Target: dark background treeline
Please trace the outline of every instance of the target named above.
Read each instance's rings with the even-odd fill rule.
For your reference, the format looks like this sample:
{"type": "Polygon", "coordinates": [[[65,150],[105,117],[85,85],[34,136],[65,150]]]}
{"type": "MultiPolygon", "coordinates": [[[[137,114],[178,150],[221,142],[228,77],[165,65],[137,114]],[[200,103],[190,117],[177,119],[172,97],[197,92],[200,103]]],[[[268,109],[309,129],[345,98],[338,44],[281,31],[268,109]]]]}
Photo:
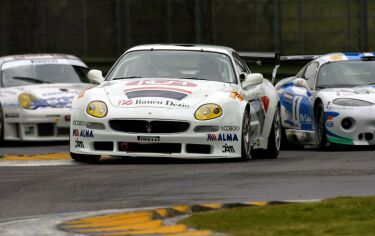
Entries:
{"type": "Polygon", "coordinates": [[[46,52],[69,53],[79,56],[92,65],[107,67],[126,49],[137,44],[154,43],[198,43],[224,45],[232,47],[239,51],[279,51],[283,54],[315,54],[336,51],[375,51],[375,40],[371,40],[375,34],[375,1],[371,0],[15,0],[0,0],[0,55],[46,52]]]}

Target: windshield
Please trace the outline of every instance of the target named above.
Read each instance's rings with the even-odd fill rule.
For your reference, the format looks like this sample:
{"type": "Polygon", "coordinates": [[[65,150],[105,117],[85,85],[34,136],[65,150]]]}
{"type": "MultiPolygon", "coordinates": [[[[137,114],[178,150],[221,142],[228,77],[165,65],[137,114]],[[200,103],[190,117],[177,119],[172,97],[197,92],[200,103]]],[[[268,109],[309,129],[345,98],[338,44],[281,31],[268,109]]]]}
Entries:
{"type": "Polygon", "coordinates": [[[65,64],[40,64],[36,65],[24,65],[12,67],[7,67],[9,68],[3,70],[2,75],[2,85],[5,87],[11,87],[27,85],[35,84],[50,83],[89,83],[87,76],[87,68],[80,66],[65,64]]]}
{"type": "Polygon", "coordinates": [[[317,84],[317,88],[332,87],[349,87],[367,85],[371,85],[375,84],[375,61],[342,61],[340,62],[335,62],[326,64],[322,66],[319,72],[317,84]]]}
{"type": "Polygon", "coordinates": [[[108,80],[135,78],[171,78],[205,80],[212,81],[236,83],[234,72],[230,59],[227,55],[211,52],[191,51],[161,50],[157,51],[138,51],[130,52],[123,56],[108,76],[108,80]]]}

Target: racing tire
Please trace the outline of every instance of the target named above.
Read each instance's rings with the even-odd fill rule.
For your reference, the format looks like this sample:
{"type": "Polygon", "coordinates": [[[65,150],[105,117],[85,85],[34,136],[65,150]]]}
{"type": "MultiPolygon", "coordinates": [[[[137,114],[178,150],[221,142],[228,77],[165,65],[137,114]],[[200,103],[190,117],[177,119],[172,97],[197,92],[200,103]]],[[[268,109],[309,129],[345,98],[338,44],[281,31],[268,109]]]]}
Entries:
{"type": "Polygon", "coordinates": [[[246,109],[243,116],[242,126],[241,145],[241,156],[240,161],[248,161],[251,157],[251,153],[250,155],[252,143],[251,138],[251,121],[249,111],[249,109],[246,109]]]}
{"type": "Polygon", "coordinates": [[[327,137],[326,134],[326,130],[324,122],[324,108],[322,103],[321,102],[317,105],[315,115],[315,133],[316,143],[319,149],[325,149],[328,145],[327,137]]]}
{"type": "Polygon", "coordinates": [[[268,144],[267,149],[255,149],[251,150],[251,155],[253,159],[276,159],[278,156],[280,149],[281,145],[282,133],[281,121],[280,110],[279,106],[277,106],[274,117],[270,133],[268,139],[268,144]]]}
{"type": "Polygon", "coordinates": [[[282,128],[281,133],[281,143],[280,148],[284,150],[287,150],[289,146],[289,143],[287,137],[286,132],[284,128],[282,128]]]}
{"type": "Polygon", "coordinates": [[[2,106],[0,103],[0,146],[3,146],[4,142],[4,116],[2,106]]]}
{"type": "Polygon", "coordinates": [[[95,163],[99,161],[101,157],[100,155],[92,155],[82,154],[78,154],[70,152],[70,155],[72,159],[78,162],[87,163],[95,163]]]}
{"type": "Polygon", "coordinates": [[[304,148],[304,145],[299,143],[298,144],[298,140],[292,141],[288,140],[285,129],[283,127],[281,130],[281,141],[280,150],[300,150],[304,148]]]}

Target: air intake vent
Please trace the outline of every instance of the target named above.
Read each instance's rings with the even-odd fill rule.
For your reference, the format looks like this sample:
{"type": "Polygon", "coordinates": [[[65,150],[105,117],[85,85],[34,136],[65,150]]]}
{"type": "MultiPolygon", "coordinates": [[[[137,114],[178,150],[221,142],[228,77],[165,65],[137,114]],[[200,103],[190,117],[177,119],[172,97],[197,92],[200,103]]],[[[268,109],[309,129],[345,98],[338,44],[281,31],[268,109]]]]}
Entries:
{"type": "Polygon", "coordinates": [[[182,121],[175,121],[155,120],[151,121],[143,120],[110,120],[109,123],[110,127],[115,131],[131,133],[180,133],[185,132],[189,129],[190,125],[188,122],[182,121]]]}

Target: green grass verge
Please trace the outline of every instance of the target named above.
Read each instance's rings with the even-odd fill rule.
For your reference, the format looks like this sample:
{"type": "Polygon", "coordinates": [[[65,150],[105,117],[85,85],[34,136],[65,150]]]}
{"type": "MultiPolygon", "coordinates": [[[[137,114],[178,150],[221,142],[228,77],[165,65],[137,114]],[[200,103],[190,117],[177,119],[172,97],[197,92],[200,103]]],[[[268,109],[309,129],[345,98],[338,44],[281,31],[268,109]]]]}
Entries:
{"type": "Polygon", "coordinates": [[[322,236],[341,235],[345,236],[354,235],[375,235],[375,197],[358,197],[354,198],[340,198],[330,199],[317,203],[301,203],[281,205],[273,205],[265,207],[248,207],[227,209],[216,211],[196,213],[181,222],[197,229],[206,229],[235,236],[240,235],[262,236],[277,235],[301,235],[308,236],[317,235],[322,236]]]}

